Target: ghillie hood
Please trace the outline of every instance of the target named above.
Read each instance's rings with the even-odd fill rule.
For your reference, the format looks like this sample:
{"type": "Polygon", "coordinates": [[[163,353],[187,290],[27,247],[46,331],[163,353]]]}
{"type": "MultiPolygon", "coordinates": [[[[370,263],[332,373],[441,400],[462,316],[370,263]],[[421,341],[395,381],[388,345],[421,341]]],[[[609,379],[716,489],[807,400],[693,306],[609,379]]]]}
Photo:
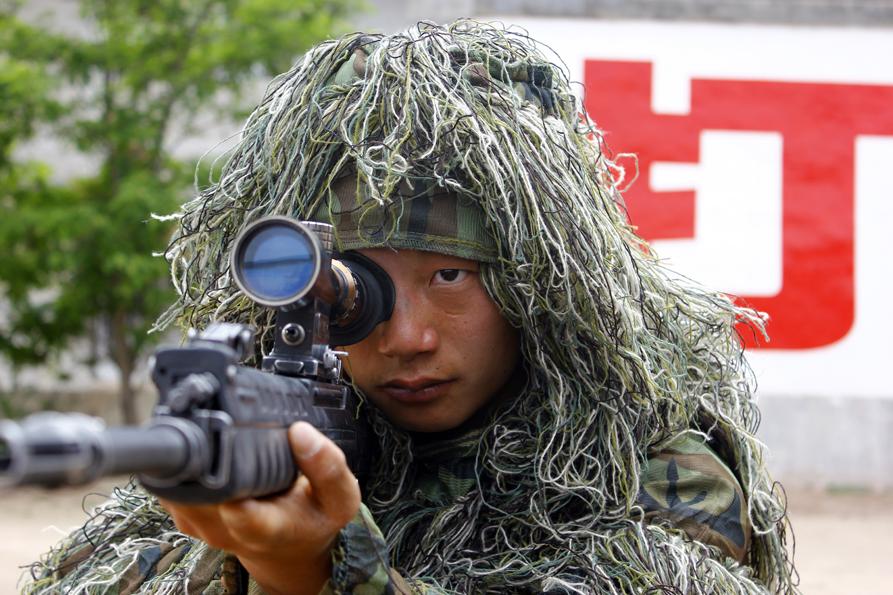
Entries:
{"type": "MultiPolygon", "coordinates": [[[[273,315],[239,293],[229,274],[228,259],[233,240],[246,223],[270,213],[306,218],[322,212],[335,219],[332,185],[349,170],[368,200],[355,208],[374,210],[394,204],[407,180],[440,187],[478,205],[496,252],[481,265],[483,283],[507,319],[521,330],[527,385],[512,407],[497,411],[481,431],[475,456],[479,487],[444,510],[428,510],[408,493],[416,466],[411,438],[373,413],[383,453],[366,499],[392,547],[394,565],[406,575],[464,592],[517,585],[537,591],[557,587],[583,592],[643,592],[654,588],[691,593],[748,592],[792,590],[791,569],[784,550],[784,507],[766,473],[755,433],[758,420],[751,377],[735,327],[743,322],[761,331],[761,316],[666,270],[627,222],[615,182],[617,170],[606,155],[600,131],[587,119],[564,74],[525,34],[468,20],[444,27],[423,23],[393,37],[354,34],[318,45],[272,83],[214,183],[181,210],[179,229],[167,252],[180,300],[159,321],[200,327],[219,319],[252,323],[269,337],[273,315]],[[754,533],[748,568],[708,558],[706,546],[684,539],[676,529],[642,525],[637,499],[639,472],[649,450],[690,428],[724,444],[729,464],[743,485],[754,533]]],[[[366,238],[366,245],[387,245],[398,229],[366,238]]]]}

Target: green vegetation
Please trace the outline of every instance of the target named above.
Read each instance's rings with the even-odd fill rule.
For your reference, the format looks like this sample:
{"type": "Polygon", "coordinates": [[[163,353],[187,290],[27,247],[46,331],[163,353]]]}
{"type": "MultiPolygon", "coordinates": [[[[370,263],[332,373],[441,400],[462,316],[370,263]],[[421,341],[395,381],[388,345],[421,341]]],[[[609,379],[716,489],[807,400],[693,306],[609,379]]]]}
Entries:
{"type": "Polygon", "coordinates": [[[0,355],[16,370],[48,360],[78,337],[93,336],[119,370],[122,416],[129,424],[136,421],[132,376],[137,363],[158,337],[147,333],[155,318],[172,298],[165,260],[151,255],[165,247],[170,224],[152,220],[150,213],[172,213],[191,192],[194,164],[180,162],[171,155],[172,140],[188,136],[198,113],[228,118],[244,108],[243,91],[247,85],[288,68],[300,52],[332,33],[354,5],[354,0],[80,0],[82,23],[70,34],[16,18],[16,7],[0,1],[0,299],[0,355]],[[36,133],[50,136],[97,167],[60,185],[50,182],[51,165],[16,160],[16,146],[36,133]]]}

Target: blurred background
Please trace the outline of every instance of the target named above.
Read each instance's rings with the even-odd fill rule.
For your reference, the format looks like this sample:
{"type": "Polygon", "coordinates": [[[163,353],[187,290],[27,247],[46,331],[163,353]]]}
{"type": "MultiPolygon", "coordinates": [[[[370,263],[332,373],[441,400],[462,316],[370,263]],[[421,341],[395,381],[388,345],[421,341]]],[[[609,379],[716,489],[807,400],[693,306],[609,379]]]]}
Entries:
{"type": "MultiPolygon", "coordinates": [[[[164,219],[214,174],[214,157],[224,152],[273,75],[286,69],[310,45],[345,30],[393,32],[422,19],[443,22],[465,16],[517,25],[559,55],[626,175],[626,199],[633,224],[678,271],[733,294],[769,315],[770,340],[746,336],[763,416],[759,435],[768,447],[770,468],[788,492],[804,593],[893,593],[889,537],[893,530],[893,389],[884,374],[891,367],[893,322],[887,307],[893,288],[889,234],[893,213],[893,0],[454,0],[104,0],[0,1],[0,417],[17,417],[42,409],[81,410],[115,423],[144,421],[154,400],[144,365],[155,344],[177,341],[177,334],[146,333],[172,297],[164,260],[152,254],[163,250],[172,224],[164,219]]],[[[14,592],[20,569],[59,537],[47,525],[67,528],[80,523],[83,489],[50,494],[29,490],[3,495],[0,593],[14,592]]]]}

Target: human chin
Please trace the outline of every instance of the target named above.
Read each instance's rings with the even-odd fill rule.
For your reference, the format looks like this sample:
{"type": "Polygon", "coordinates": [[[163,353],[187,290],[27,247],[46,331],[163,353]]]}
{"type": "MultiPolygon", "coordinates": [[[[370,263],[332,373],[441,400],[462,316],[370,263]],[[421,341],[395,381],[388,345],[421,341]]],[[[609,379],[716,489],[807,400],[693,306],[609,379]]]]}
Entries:
{"type": "Polygon", "coordinates": [[[448,389],[444,393],[433,398],[416,398],[411,397],[400,399],[376,390],[368,394],[371,401],[381,410],[391,423],[400,428],[408,431],[426,433],[445,431],[459,426],[469,415],[465,415],[461,409],[457,408],[450,398],[448,389]]]}
{"type": "Polygon", "coordinates": [[[450,430],[460,425],[463,420],[453,412],[433,411],[423,411],[419,410],[407,411],[400,410],[390,413],[384,412],[392,424],[404,430],[419,433],[434,433],[450,430]]]}

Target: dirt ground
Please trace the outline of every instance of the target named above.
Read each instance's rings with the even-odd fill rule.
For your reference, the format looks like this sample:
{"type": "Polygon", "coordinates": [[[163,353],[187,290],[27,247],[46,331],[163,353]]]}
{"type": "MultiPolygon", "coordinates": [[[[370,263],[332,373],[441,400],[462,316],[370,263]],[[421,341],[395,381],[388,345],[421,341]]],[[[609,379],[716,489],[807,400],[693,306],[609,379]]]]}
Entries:
{"type": "MultiPolygon", "coordinates": [[[[805,595],[858,594],[893,595],[893,567],[891,563],[893,527],[893,493],[788,491],[789,507],[796,538],[795,558],[801,579],[801,590],[805,595]]],[[[104,482],[88,489],[69,489],[55,492],[27,489],[9,493],[0,492],[0,526],[3,530],[0,545],[0,595],[11,595],[18,592],[17,584],[26,566],[71,528],[78,526],[85,517],[82,502],[88,507],[98,504],[104,499],[100,496],[84,496],[89,492],[108,493],[112,483],[104,482]]]]}

